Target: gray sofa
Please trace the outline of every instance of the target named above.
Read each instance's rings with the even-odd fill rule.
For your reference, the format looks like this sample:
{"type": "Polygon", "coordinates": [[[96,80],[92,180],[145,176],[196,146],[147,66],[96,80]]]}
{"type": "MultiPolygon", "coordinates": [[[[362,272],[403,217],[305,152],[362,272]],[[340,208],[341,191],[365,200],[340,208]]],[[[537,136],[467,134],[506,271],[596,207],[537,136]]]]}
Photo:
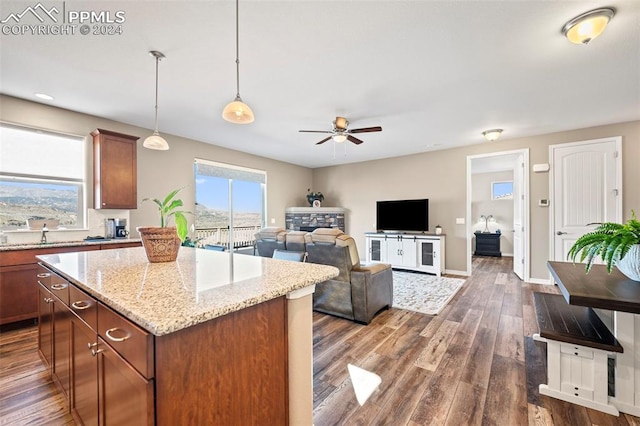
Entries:
{"type": "Polygon", "coordinates": [[[317,284],[313,299],[313,310],[368,324],[380,310],[389,309],[393,303],[393,282],[391,265],[384,264],[361,265],[354,239],[336,228],[320,228],[308,233],[300,231],[291,231],[287,232],[280,228],[279,230],[272,229],[267,232],[256,234],[256,245],[259,255],[269,257],[273,255],[272,247],[280,241],[286,250],[303,251],[307,253],[307,262],[328,265],[338,268],[339,274],[336,278],[317,284]]]}

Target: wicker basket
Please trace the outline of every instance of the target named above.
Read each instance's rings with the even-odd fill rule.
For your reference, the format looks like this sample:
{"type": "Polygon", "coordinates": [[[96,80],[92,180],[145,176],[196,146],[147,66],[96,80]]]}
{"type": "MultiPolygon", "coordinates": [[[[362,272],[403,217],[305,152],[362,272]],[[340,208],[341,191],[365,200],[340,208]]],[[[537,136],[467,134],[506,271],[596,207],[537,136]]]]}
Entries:
{"type": "Polygon", "coordinates": [[[150,263],[170,262],[175,261],[181,244],[181,241],[177,234],[176,227],[137,227],[136,229],[140,234],[146,253],[148,259],[150,263]]]}

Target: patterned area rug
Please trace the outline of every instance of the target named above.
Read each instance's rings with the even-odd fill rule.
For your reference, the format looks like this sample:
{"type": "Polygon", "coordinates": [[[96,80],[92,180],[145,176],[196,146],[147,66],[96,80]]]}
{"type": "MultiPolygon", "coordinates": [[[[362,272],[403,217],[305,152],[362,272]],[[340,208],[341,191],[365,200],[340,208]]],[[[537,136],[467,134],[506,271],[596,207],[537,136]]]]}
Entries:
{"type": "Polygon", "coordinates": [[[393,273],[394,296],[393,307],[415,311],[430,315],[437,315],[455,295],[461,287],[465,281],[464,279],[454,278],[439,277],[422,273],[399,271],[394,270],[393,273]]]}

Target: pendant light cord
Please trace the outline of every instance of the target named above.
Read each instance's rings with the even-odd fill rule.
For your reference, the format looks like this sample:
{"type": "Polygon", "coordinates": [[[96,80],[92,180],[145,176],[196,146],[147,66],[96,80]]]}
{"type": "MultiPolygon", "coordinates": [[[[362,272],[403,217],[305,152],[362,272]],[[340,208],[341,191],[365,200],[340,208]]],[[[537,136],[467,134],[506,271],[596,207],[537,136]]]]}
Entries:
{"type": "Polygon", "coordinates": [[[239,83],[239,28],[239,0],[236,0],[236,62],[237,84],[237,93],[236,98],[240,100],[239,83]]]}
{"type": "Polygon", "coordinates": [[[156,75],[155,96],[155,132],[158,133],[158,72],[159,66],[158,68],[159,60],[160,60],[159,56],[154,55],[156,60],[156,75]]]}

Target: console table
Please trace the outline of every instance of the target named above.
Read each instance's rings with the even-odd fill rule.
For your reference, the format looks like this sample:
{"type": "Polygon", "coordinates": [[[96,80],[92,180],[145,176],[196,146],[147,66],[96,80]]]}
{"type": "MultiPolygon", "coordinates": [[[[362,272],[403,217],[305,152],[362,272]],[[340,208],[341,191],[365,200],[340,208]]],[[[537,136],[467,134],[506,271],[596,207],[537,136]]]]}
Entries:
{"type": "Polygon", "coordinates": [[[501,257],[500,242],[501,233],[487,233],[475,232],[476,243],[474,255],[488,256],[501,257]]]}
{"type": "Polygon", "coordinates": [[[549,261],[547,266],[568,304],[613,311],[613,333],[625,351],[616,355],[615,382],[615,397],[610,398],[610,402],[620,411],[640,417],[640,282],[630,280],[615,268],[610,275],[604,265],[593,265],[589,275],[585,273],[584,264],[575,264],[568,262],[549,261]]]}

